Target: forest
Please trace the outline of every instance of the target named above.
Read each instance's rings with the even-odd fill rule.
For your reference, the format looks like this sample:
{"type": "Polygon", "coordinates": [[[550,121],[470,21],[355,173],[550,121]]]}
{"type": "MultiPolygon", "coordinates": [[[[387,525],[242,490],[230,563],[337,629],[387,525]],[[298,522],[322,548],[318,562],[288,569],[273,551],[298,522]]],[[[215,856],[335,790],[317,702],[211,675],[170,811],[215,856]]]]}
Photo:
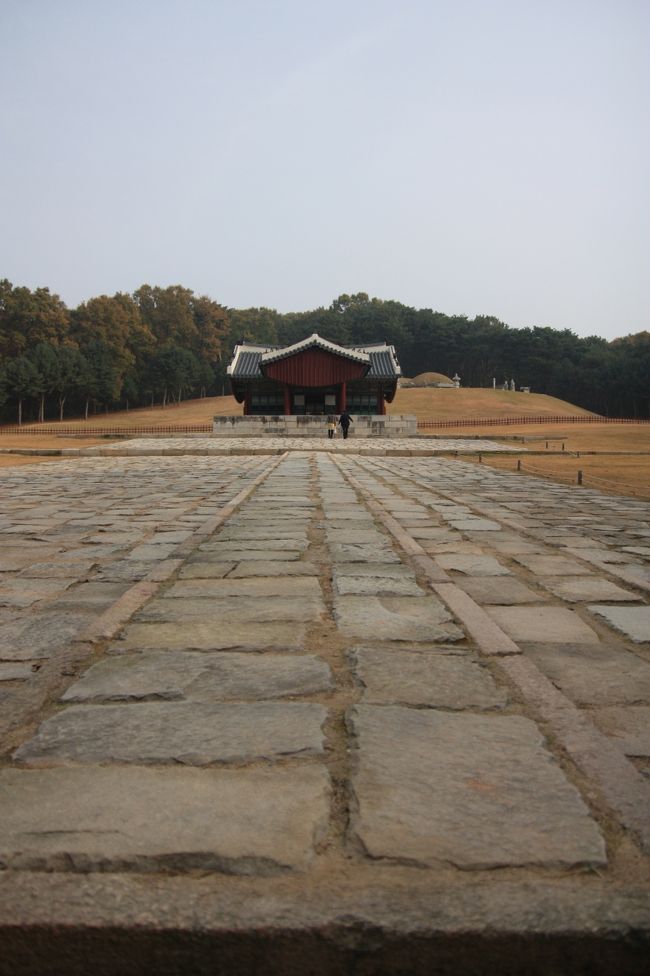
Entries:
{"type": "Polygon", "coordinates": [[[351,345],[383,340],[395,345],[404,376],[411,377],[426,371],[460,375],[463,387],[490,387],[514,379],[517,386],[529,386],[533,392],[551,394],[608,417],[650,418],[650,333],[645,331],[610,341],[595,336],[582,339],[570,331],[546,327],[514,328],[491,316],[448,315],[431,309],[415,309],[396,301],[371,298],[364,292],[337,297],[328,308],[283,314],[269,308],[231,309],[179,285],[166,288],[144,284],[134,292],[92,298],[72,310],[46,287],[31,289],[0,280],[0,418],[3,423],[21,423],[84,416],[101,411],[175,402],[186,398],[229,393],[226,369],[235,343],[242,339],[283,346],[315,332],[337,343],[351,345]]]}

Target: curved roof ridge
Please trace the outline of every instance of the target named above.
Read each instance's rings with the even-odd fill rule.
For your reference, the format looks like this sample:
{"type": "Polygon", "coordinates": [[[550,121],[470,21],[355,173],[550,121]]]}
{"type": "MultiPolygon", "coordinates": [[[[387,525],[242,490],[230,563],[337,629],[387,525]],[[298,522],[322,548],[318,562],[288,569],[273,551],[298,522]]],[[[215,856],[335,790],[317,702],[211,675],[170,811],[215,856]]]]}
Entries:
{"type": "Polygon", "coordinates": [[[285,347],[264,352],[261,357],[261,362],[265,364],[286,358],[304,350],[315,346],[331,353],[366,364],[370,363],[370,355],[364,351],[342,346],[321,337],[318,333],[314,332],[309,337],[285,347]]]}

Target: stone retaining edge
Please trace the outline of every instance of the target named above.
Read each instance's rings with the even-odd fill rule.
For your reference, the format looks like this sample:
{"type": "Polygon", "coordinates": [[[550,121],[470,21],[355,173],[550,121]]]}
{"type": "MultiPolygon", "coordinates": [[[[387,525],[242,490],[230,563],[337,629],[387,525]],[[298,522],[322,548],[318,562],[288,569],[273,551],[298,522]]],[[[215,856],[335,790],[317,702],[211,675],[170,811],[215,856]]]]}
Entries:
{"type": "Polygon", "coordinates": [[[623,889],[597,881],[565,883],[561,888],[550,882],[463,882],[456,884],[423,882],[407,889],[382,884],[363,888],[324,881],[306,891],[300,883],[285,888],[275,879],[162,878],[154,880],[122,875],[49,875],[12,872],[0,877],[0,976],[88,976],[140,976],[203,973],[218,976],[273,974],[335,976],[348,972],[448,976],[471,972],[473,976],[539,976],[589,972],[590,976],[645,976],[650,945],[650,894],[641,888],[623,889]]]}

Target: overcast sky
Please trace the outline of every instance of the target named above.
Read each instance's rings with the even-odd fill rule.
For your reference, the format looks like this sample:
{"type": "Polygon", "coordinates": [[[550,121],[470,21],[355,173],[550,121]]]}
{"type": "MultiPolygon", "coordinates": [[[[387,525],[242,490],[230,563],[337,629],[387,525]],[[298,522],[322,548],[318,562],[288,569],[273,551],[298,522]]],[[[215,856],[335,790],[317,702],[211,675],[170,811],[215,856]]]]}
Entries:
{"type": "Polygon", "coordinates": [[[321,0],[0,0],[0,276],[30,287],[46,285],[72,306],[94,295],[133,290],[141,284],[182,284],[231,307],[268,306],[287,312],[327,305],[342,292],[359,292],[452,314],[492,314],[515,327],[541,325],[609,338],[650,328],[650,0],[321,0]]]}

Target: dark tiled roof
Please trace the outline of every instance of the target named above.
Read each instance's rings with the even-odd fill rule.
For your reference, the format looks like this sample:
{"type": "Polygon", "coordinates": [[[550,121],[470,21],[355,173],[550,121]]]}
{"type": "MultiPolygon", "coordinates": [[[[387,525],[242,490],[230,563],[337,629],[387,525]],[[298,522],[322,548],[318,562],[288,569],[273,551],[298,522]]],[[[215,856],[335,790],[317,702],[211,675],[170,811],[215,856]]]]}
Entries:
{"type": "MultiPolygon", "coordinates": [[[[366,345],[350,347],[338,347],[347,351],[356,358],[361,354],[370,357],[370,368],[365,377],[369,378],[395,381],[402,373],[396,358],[394,347],[385,343],[370,343],[366,345]]],[[[228,368],[228,373],[232,379],[249,379],[262,377],[260,366],[263,356],[271,352],[282,352],[293,347],[264,346],[242,342],[235,347],[233,358],[228,368]]],[[[321,340],[318,344],[325,348],[329,346],[334,348],[335,344],[321,340]]],[[[302,340],[306,347],[309,340],[302,340]]]]}
{"type": "Polygon", "coordinates": [[[248,351],[241,349],[237,358],[236,368],[231,375],[238,377],[257,377],[261,375],[259,368],[262,353],[258,351],[248,351]]]}
{"type": "Polygon", "coordinates": [[[394,379],[400,375],[400,371],[389,347],[385,347],[379,351],[368,350],[371,361],[371,366],[367,376],[369,378],[394,379]]]}

